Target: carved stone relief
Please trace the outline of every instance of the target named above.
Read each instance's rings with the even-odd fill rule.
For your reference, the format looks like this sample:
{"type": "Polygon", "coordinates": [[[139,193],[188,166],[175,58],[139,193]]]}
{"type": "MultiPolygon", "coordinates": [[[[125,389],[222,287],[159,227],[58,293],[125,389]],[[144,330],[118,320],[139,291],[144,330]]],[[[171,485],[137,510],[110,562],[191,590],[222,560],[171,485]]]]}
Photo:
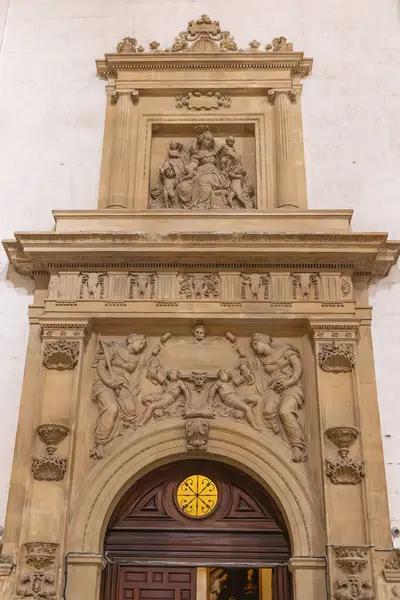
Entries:
{"type": "Polygon", "coordinates": [[[169,333],[150,343],[146,336],[135,333],[129,335],[125,342],[103,340],[100,335],[98,352],[92,366],[95,370],[93,400],[98,409],[92,454],[93,458],[102,458],[106,446],[127,430],[142,427],[151,421],[172,418],[184,419],[187,448],[191,450],[206,449],[210,424],[215,417],[231,419],[262,433],[268,429],[282,437],[291,449],[294,462],[302,462],[307,458],[304,432],[299,419],[304,400],[304,391],[301,383],[302,367],[299,351],[290,344],[281,345],[267,335],[255,334],[249,339],[240,341],[230,332],[224,337],[210,337],[202,322],[193,325],[190,337],[175,337],[169,333]]]}
{"type": "Polygon", "coordinates": [[[352,346],[345,344],[340,344],[333,340],[331,343],[321,346],[318,356],[319,365],[323,371],[338,373],[351,371],[355,366],[355,355],[352,346]]]}
{"type": "Polygon", "coordinates": [[[391,600],[395,600],[396,598],[400,598],[400,590],[399,586],[394,586],[391,588],[392,598],[391,600]]]}
{"type": "Polygon", "coordinates": [[[32,458],[31,470],[35,479],[42,481],[59,481],[63,479],[67,468],[67,458],[55,456],[53,456],[56,450],[57,445],[63,441],[70,431],[68,427],[58,424],[44,424],[37,427],[37,435],[46,446],[47,456],[36,456],[32,458]]]}
{"type": "Polygon", "coordinates": [[[54,564],[56,556],[56,552],[59,545],[58,543],[50,542],[41,542],[28,542],[24,544],[26,553],[25,556],[25,563],[38,570],[46,569],[54,564]]]}
{"type": "Polygon", "coordinates": [[[228,136],[223,144],[219,145],[208,126],[202,126],[203,130],[197,138],[195,145],[188,148],[179,141],[171,141],[166,152],[165,161],[159,166],[157,179],[150,189],[149,208],[154,209],[160,208],[169,209],[198,209],[205,210],[225,208],[242,209],[255,208],[255,186],[249,181],[247,173],[242,164],[242,157],[235,149],[235,140],[234,136],[228,136]]]}
{"type": "Polygon", "coordinates": [[[42,361],[46,368],[51,369],[63,370],[68,369],[73,369],[78,362],[79,352],[79,343],[65,340],[56,340],[58,341],[47,342],[44,344],[42,361]]]}
{"type": "Polygon", "coordinates": [[[212,91],[204,93],[198,92],[190,92],[186,95],[178,95],[176,98],[176,108],[186,108],[190,110],[207,110],[217,109],[221,107],[228,108],[231,106],[232,99],[229,94],[222,94],[218,92],[212,92],[212,91]]]}
{"type": "Polygon", "coordinates": [[[359,436],[359,429],[349,426],[342,426],[329,428],[325,432],[326,437],[338,448],[337,458],[333,460],[326,459],[326,474],[334,484],[358,484],[365,475],[365,468],[364,461],[360,458],[349,458],[350,448],[359,436]]]}
{"type": "Polygon", "coordinates": [[[344,571],[347,575],[345,578],[337,580],[334,585],[334,591],[333,598],[336,600],[375,600],[375,593],[370,582],[366,580],[361,580],[360,574],[365,570],[368,564],[368,550],[364,547],[335,547],[336,562],[340,569],[344,571]]]}
{"type": "Polygon", "coordinates": [[[193,273],[191,274],[182,274],[179,278],[179,297],[187,299],[201,300],[220,297],[220,277],[216,274],[193,273]]]}
{"type": "MultiPolygon", "coordinates": [[[[224,301],[291,302],[335,302],[352,301],[352,288],[350,277],[338,274],[333,276],[322,273],[292,272],[245,272],[239,273],[215,272],[209,274],[186,272],[186,281],[193,279],[201,286],[201,279],[207,276],[209,280],[225,280],[227,285],[220,285],[220,293],[216,295],[211,294],[207,297],[212,299],[217,297],[224,301]]],[[[187,298],[187,293],[181,294],[182,273],[163,271],[111,272],[103,274],[96,273],[85,273],[86,284],[82,284],[82,276],[79,272],[54,275],[50,278],[48,299],[59,303],[83,300],[98,301],[111,301],[164,299],[183,300],[187,298]],[[92,281],[90,291],[87,285],[88,281],[92,281]]],[[[200,294],[196,299],[206,299],[200,294]]]]}
{"type": "Polygon", "coordinates": [[[384,564],[383,571],[386,581],[391,582],[400,582],[400,549],[398,548],[393,550],[393,551],[385,561],[384,564]]]}
{"type": "Polygon", "coordinates": [[[19,586],[18,584],[16,592],[18,597],[27,597],[37,599],[54,600],[56,595],[55,578],[55,574],[51,572],[37,572],[33,573],[26,573],[21,576],[19,586]]]}
{"type": "MultiPolygon", "coordinates": [[[[171,52],[175,53],[192,52],[203,53],[226,52],[260,52],[261,45],[258,41],[254,40],[249,43],[249,48],[245,50],[239,48],[234,40],[229,31],[223,31],[220,26],[220,23],[204,14],[199,19],[190,21],[186,30],[179,33],[171,47],[164,50],[160,49],[160,44],[155,40],[150,43],[149,46],[151,52],[171,52]]],[[[134,54],[144,52],[143,46],[139,45],[136,38],[126,37],[117,45],[117,53],[128,54],[134,54]]],[[[293,45],[285,37],[281,36],[273,39],[271,44],[265,46],[265,52],[293,52],[293,45]]]]}

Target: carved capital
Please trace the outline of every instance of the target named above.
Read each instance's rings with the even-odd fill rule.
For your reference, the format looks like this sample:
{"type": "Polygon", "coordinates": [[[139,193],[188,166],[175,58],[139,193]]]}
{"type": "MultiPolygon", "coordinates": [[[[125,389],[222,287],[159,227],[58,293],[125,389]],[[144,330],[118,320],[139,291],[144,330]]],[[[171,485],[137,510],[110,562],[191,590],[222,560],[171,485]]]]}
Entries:
{"type": "Polygon", "coordinates": [[[355,354],[351,345],[341,344],[333,340],[332,342],[321,346],[318,355],[318,361],[321,369],[327,372],[331,372],[338,373],[351,371],[355,366],[355,354]]]}
{"type": "Polygon", "coordinates": [[[38,541],[32,541],[24,544],[25,548],[25,563],[38,570],[46,569],[54,564],[56,556],[56,553],[59,543],[38,541]]]}
{"type": "Polygon", "coordinates": [[[296,101],[296,96],[297,98],[296,92],[292,89],[272,89],[268,90],[268,101],[272,104],[274,104],[277,97],[280,96],[285,96],[289,99],[291,103],[295,103],[296,101]]]}
{"type": "Polygon", "coordinates": [[[32,458],[31,469],[34,479],[41,481],[60,481],[64,478],[67,468],[67,458],[48,456],[38,456],[32,458]]]}
{"type": "Polygon", "coordinates": [[[321,340],[328,340],[343,341],[348,344],[351,342],[355,343],[357,341],[359,326],[359,322],[343,323],[310,321],[310,324],[313,336],[316,341],[321,340]]]}
{"type": "Polygon", "coordinates": [[[384,562],[383,574],[387,582],[400,582],[400,547],[392,551],[388,557],[384,562]]]}
{"type": "Polygon", "coordinates": [[[45,342],[43,352],[42,361],[46,368],[50,369],[65,370],[73,370],[77,363],[79,356],[79,343],[60,339],[49,342],[45,342]]]}
{"type": "Polygon", "coordinates": [[[85,340],[91,330],[91,323],[90,319],[67,319],[69,318],[61,319],[50,319],[46,317],[43,317],[38,320],[42,328],[41,335],[43,340],[51,339],[52,340],[67,340],[74,341],[85,340]]]}
{"type": "Polygon", "coordinates": [[[110,93],[110,101],[112,105],[117,105],[118,101],[120,97],[125,97],[132,101],[134,105],[138,104],[139,100],[139,91],[135,89],[134,90],[128,91],[118,91],[114,90],[114,91],[110,93]]]}

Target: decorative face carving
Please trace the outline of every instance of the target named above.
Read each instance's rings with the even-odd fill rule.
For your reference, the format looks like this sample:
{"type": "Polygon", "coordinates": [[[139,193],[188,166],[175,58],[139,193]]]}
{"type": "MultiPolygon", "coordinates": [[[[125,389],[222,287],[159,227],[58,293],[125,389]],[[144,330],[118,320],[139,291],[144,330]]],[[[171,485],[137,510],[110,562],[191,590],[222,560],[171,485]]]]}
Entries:
{"type": "Polygon", "coordinates": [[[205,324],[199,323],[194,327],[193,332],[194,337],[198,342],[202,342],[206,336],[206,329],[204,325],[205,324]]]}

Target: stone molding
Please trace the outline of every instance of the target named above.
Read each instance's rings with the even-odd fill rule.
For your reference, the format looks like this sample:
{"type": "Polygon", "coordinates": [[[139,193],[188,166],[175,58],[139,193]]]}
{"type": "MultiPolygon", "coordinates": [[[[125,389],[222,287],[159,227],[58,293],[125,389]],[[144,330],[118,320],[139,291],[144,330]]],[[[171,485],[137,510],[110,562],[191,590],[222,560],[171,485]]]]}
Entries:
{"type": "Polygon", "coordinates": [[[97,567],[101,570],[103,570],[107,564],[107,560],[105,558],[102,554],[90,553],[79,552],[75,553],[73,552],[69,552],[66,559],[68,566],[91,567],[97,567]]]}
{"type": "Polygon", "coordinates": [[[322,558],[310,557],[305,556],[303,557],[294,557],[289,559],[289,569],[292,573],[297,570],[325,570],[327,562],[325,558],[321,557],[322,558]]]}
{"type": "MultiPolygon", "coordinates": [[[[47,339],[68,341],[72,340],[77,342],[81,340],[85,340],[91,331],[91,319],[77,319],[65,317],[61,319],[44,316],[39,318],[39,323],[41,326],[41,331],[42,341],[47,339]]],[[[75,348],[68,345],[58,345],[55,341],[53,345],[49,347],[48,351],[44,350],[44,354],[50,358],[50,364],[53,365],[50,356],[54,357],[54,364],[60,364],[65,368],[73,368],[75,359],[77,358],[75,348]],[[61,349],[65,349],[64,353],[59,352],[61,349]]],[[[50,368],[58,368],[60,367],[52,366],[50,368]]]]}

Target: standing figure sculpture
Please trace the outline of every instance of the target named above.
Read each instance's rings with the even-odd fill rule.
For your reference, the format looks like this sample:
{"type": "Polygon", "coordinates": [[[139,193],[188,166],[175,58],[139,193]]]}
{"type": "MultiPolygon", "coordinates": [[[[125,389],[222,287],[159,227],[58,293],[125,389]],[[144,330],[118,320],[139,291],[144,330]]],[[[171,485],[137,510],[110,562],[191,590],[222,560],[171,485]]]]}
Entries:
{"type": "Polygon", "coordinates": [[[251,427],[258,431],[261,431],[253,411],[258,402],[257,398],[250,396],[243,398],[238,393],[232,380],[232,375],[229,370],[221,369],[217,373],[217,379],[210,389],[207,403],[210,405],[218,398],[223,405],[232,410],[240,415],[243,415],[251,427]]]}
{"type": "Polygon", "coordinates": [[[92,455],[100,459],[103,455],[104,446],[120,435],[122,426],[128,426],[136,422],[138,418],[137,405],[137,398],[141,390],[143,369],[146,363],[146,358],[144,351],[147,345],[147,341],[144,335],[133,333],[126,338],[126,343],[112,342],[104,342],[100,339],[100,350],[92,364],[96,370],[96,374],[93,387],[93,401],[97,404],[99,413],[95,429],[95,448],[92,455]]]}
{"type": "Polygon", "coordinates": [[[300,381],[302,373],[302,366],[299,351],[291,345],[277,345],[270,336],[257,333],[251,337],[251,347],[256,355],[259,367],[256,372],[256,384],[259,394],[264,398],[263,405],[263,416],[269,428],[276,434],[281,433],[291,448],[294,462],[304,462],[307,458],[304,432],[299,420],[299,413],[304,403],[304,391],[300,381]],[[270,395],[269,390],[273,391],[277,395],[270,395]]]}

